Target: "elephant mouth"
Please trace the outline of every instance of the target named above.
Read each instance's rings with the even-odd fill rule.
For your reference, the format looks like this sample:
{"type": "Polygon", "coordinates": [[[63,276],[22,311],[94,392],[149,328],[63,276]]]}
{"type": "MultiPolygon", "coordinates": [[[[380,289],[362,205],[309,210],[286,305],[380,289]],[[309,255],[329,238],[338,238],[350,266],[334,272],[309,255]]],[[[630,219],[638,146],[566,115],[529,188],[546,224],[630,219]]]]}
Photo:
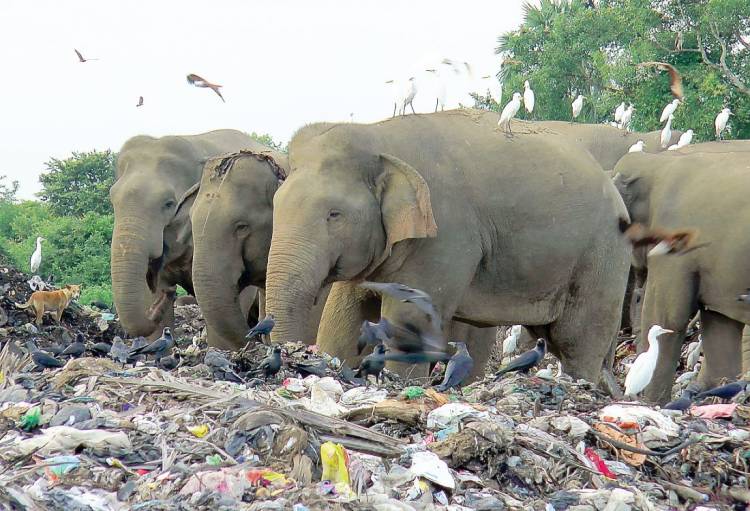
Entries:
{"type": "Polygon", "coordinates": [[[253,273],[250,268],[246,267],[241,274],[237,282],[238,291],[243,291],[247,286],[265,287],[265,279],[259,280],[253,278],[253,273]]]}
{"type": "Polygon", "coordinates": [[[168,304],[175,298],[176,292],[176,288],[172,287],[172,288],[160,290],[156,298],[147,311],[147,319],[155,323],[160,323],[166,311],[168,304]]]}

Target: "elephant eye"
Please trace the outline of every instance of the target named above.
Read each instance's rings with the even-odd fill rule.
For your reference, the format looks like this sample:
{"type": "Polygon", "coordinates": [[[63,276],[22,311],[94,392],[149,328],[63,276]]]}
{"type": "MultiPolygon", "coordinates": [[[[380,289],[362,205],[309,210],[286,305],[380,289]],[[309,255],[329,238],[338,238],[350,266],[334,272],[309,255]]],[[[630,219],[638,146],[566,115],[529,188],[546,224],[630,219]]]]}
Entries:
{"type": "Polygon", "coordinates": [[[341,217],[342,213],[340,211],[336,210],[330,210],[328,214],[328,220],[336,219],[340,217],[341,217]]]}
{"type": "Polygon", "coordinates": [[[238,235],[243,235],[249,232],[250,226],[246,224],[237,224],[235,227],[235,233],[238,235]]]}
{"type": "Polygon", "coordinates": [[[169,200],[165,202],[164,207],[166,209],[170,209],[175,206],[175,201],[173,200],[169,200]]]}

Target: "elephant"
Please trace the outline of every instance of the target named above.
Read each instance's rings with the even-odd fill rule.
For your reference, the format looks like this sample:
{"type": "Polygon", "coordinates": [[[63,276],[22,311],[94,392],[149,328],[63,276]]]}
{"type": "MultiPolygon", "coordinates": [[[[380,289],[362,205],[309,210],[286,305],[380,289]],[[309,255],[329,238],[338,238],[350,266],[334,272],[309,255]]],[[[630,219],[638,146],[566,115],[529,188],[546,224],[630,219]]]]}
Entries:
{"type": "MultiPolygon", "coordinates": [[[[206,163],[199,186],[191,191],[193,201],[190,216],[193,229],[193,285],[206,322],[209,335],[215,346],[230,349],[242,347],[247,329],[247,321],[239,303],[240,292],[249,285],[264,289],[266,278],[266,269],[272,234],[273,197],[289,171],[288,156],[266,147],[262,152],[242,151],[214,157],[206,163]]],[[[350,346],[359,334],[359,323],[353,331],[342,331],[335,316],[327,316],[321,320],[328,293],[326,288],[320,295],[311,315],[302,340],[307,343],[317,342],[319,323],[326,341],[335,338],[346,339],[350,346]]],[[[474,339],[468,332],[474,328],[467,325],[455,325],[451,333],[455,337],[474,339]]],[[[351,364],[357,363],[360,357],[355,354],[336,352],[334,353],[351,364]]],[[[328,310],[337,311],[344,310],[345,306],[334,298],[328,310]]],[[[353,304],[365,311],[370,306],[364,302],[353,304]]],[[[375,320],[374,315],[367,315],[368,319],[375,320]]],[[[477,349],[484,349],[485,342],[477,349]]]]}
{"type": "Polygon", "coordinates": [[[642,315],[642,333],[655,323],[672,330],[673,334],[661,336],[659,358],[653,378],[645,392],[646,398],[661,402],[668,401],[671,387],[679,361],[681,344],[688,323],[697,310],[701,312],[704,361],[695,388],[703,388],[717,383],[723,377],[736,377],[741,371],[741,347],[743,326],[750,322],[750,308],[737,300],[737,295],[750,285],[750,264],[746,263],[750,240],[745,221],[750,219],[747,197],[750,192],[750,169],[740,146],[733,152],[730,143],[716,142],[695,145],[661,154],[631,154],[622,158],[615,168],[614,182],[623,197],[632,221],[663,228],[689,228],[698,230],[697,249],[675,256],[647,256],[645,249],[633,250],[634,267],[647,270],[642,315]]]}
{"type": "MultiPolygon", "coordinates": [[[[267,310],[276,317],[273,341],[296,340],[319,288],[332,282],[349,281],[399,282],[428,292],[444,324],[451,319],[481,327],[522,324],[548,340],[550,351],[559,357],[569,375],[598,382],[604,362],[611,360],[619,324],[629,264],[629,250],[616,222],[628,214],[620,197],[600,165],[584,150],[571,150],[559,135],[528,133],[509,137],[497,130],[498,114],[473,110],[455,110],[393,119],[370,125],[319,123],[301,128],[289,143],[291,174],[274,198],[274,223],[267,275],[267,310]]],[[[380,315],[420,333],[432,328],[422,312],[389,298],[382,298],[380,315]]]]}
{"type": "MultiPolygon", "coordinates": [[[[629,148],[639,140],[643,140],[645,144],[644,152],[655,153],[665,151],[660,144],[661,131],[653,131],[644,133],[624,131],[605,124],[582,124],[563,121],[513,121],[518,125],[513,129],[520,133],[529,132],[537,132],[553,134],[557,134],[586,149],[605,171],[612,170],[620,158],[628,153],[629,148]]],[[[669,145],[676,143],[683,132],[673,129],[669,145]]]]}
{"type": "Polygon", "coordinates": [[[205,161],[212,156],[245,148],[251,149],[260,145],[245,134],[234,130],[219,130],[197,135],[153,137],[143,135],[134,137],[125,142],[117,158],[115,181],[109,192],[114,211],[114,227],[111,246],[111,272],[114,300],[122,326],[132,336],[159,336],[162,327],[173,324],[173,304],[176,285],[180,285],[190,294],[194,293],[191,273],[192,251],[191,227],[188,214],[189,206],[182,198],[199,181],[205,161]]]}

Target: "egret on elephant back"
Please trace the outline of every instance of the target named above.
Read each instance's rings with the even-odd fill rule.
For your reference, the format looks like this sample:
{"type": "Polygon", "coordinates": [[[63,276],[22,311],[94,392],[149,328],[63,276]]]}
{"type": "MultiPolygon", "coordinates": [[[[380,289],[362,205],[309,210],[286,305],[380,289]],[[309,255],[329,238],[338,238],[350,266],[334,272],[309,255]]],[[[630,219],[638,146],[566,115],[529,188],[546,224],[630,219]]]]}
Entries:
{"type": "Polygon", "coordinates": [[[629,153],[642,152],[644,151],[645,143],[643,140],[638,140],[637,142],[630,147],[628,151],[629,153]]]}
{"type": "Polygon", "coordinates": [[[581,112],[582,112],[584,97],[583,95],[579,94],[571,104],[572,112],[572,120],[577,119],[581,112]]]}
{"type": "Polygon", "coordinates": [[[660,124],[668,120],[670,116],[672,116],[680,104],[681,103],[679,99],[674,99],[672,102],[665,106],[661,114],[660,119],[660,124]]]}
{"type": "Polygon", "coordinates": [[[724,131],[726,130],[729,118],[732,115],[734,115],[729,108],[724,108],[717,116],[715,120],[715,134],[717,138],[721,140],[724,131]]]}
{"type": "Polygon", "coordinates": [[[512,133],[511,126],[511,122],[521,108],[521,94],[517,92],[514,92],[511,101],[504,107],[497,125],[507,132],[512,133]]]}
{"type": "Polygon", "coordinates": [[[632,117],[635,110],[632,104],[629,104],[628,108],[623,112],[621,120],[621,128],[627,132],[630,130],[630,126],[632,121],[632,117]]]}

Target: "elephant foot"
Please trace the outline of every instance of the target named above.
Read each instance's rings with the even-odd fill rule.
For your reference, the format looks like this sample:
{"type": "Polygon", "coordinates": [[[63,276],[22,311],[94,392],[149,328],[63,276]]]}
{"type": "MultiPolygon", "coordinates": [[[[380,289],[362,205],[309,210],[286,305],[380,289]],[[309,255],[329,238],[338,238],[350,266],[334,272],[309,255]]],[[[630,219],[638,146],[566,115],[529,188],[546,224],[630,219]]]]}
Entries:
{"type": "Polygon", "coordinates": [[[149,320],[155,323],[160,323],[162,320],[166,311],[166,307],[172,304],[176,293],[175,288],[161,289],[157,297],[147,311],[146,315],[149,320]]]}

